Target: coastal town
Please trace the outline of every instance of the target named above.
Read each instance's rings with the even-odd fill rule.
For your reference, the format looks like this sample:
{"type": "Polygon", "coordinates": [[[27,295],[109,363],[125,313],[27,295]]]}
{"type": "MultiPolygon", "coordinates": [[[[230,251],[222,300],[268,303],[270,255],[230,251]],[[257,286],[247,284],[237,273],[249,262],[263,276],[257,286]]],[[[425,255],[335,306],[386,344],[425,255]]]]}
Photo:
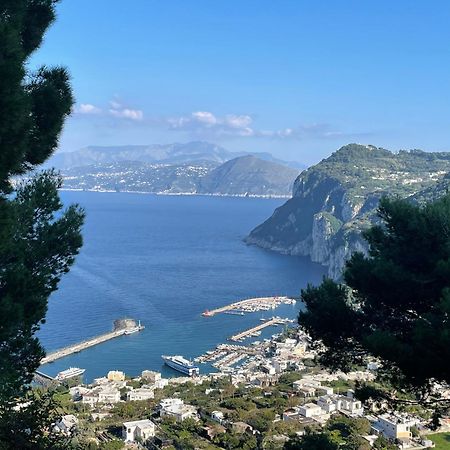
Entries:
{"type": "MultiPolygon", "coordinates": [[[[375,379],[379,366],[375,360],[348,373],[327,371],[318,364],[315,346],[310,337],[294,324],[285,321],[289,326],[265,339],[247,344],[224,343],[189,362],[180,356],[182,363],[193,369],[185,372],[188,376],[165,378],[159,372],[144,370],[136,377],[113,368],[103,376],[88,384],[82,383],[82,374],[67,374],[45,389],[55,389],[64,413],[54,424],[55,430],[83,448],[113,449],[117,448],[140,449],[229,449],[254,448],[283,449],[291,441],[307,433],[314,432],[344,423],[357,429],[362,449],[415,449],[434,448],[439,439],[450,437],[450,419],[441,419],[437,430],[431,429],[429,411],[417,407],[394,410],[385,405],[380,406],[366,405],[355,396],[355,387],[362,382],[370,382],[375,379]],[[197,368],[210,363],[216,371],[204,374],[197,368]]],[[[439,386],[441,397],[450,399],[450,388],[439,386]]],[[[183,372],[171,363],[171,367],[183,372]]]]}

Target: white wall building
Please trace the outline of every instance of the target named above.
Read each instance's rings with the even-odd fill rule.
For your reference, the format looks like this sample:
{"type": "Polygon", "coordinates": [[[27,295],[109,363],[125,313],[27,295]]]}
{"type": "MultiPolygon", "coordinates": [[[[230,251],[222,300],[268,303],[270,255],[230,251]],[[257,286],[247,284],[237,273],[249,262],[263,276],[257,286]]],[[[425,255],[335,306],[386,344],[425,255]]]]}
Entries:
{"type": "Polygon", "coordinates": [[[141,378],[147,382],[152,384],[158,381],[159,380],[161,380],[161,373],[153,371],[148,370],[144,370],[141,374],[141,378]]]}
{"type": "Polygon", "coordinates": [[[142,442],[146,442],[150,437],[155,437],[155,426],[153,422],[147,419],[142,420],[127,422],[123,423],[123,427],[122,431],[123,439],[127,442],[134,442],[138,440],[142,442]]]}
{"type": "Polygon", "coordinates": [[[127,400],[130,401],[138,401],[142,400],[153,399],[154,397],[154,390],[149,388],[137,388],[139,389],[134,389],[127,392],[127,400]]]}
{"type": "Polygon", "coordinates": [[[379,416],[377,421],[372,426],[373,430],[378,434],[382,434],[386,437],[390,439],[394,439],[411,438],[411,427],[416,425],[417,421],[406,418],[399,415],[389,414],[384,414],[379,416]]]}
{"type": "Polygon", "coordinates": [[[116,387],[108,386],[100,386],[89,390],[89,391],[84,393],[82,397],[82,403],[92,405],[99,403],[105,403],[112,404],[116,403],[120,401],[120,391],[116,387]]]}
{"type": "Polygon", "coordinates": [[[211,419],[221,424],[224,420],[224,415],[222,411],[212,411],[211,415],[211,419]]]}
{"type": "Polygon", "coordinates": [[[321,407],[314,403],[305,403],[307,404],[298,407],[299,414],[303,416],[304,417],[309,418],[322,415],[324,412],[321,407]]]}
{"type": "Polygon", "coordinates": [[[177,398],[163,399],[160,403],[160,417],[174,417],[177,421],[181,422],[189,418],[197,419],[197,412],[196,408],[190,405],[184,404],[183,400],[177,398]]]}
{"type": "Polygon", "coordinates": [[[78,418],[71,414],[68,415],[64,415],[59,421],[55,423],[54,430],[58,431],[67,435],[70,435],[75,429],[78,424],[78,418]]]}

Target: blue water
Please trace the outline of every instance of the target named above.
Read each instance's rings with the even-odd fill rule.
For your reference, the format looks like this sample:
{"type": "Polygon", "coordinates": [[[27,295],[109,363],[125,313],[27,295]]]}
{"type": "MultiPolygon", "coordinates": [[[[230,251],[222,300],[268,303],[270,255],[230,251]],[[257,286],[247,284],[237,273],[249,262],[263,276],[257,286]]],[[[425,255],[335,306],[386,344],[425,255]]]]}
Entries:
{"type": "MultiPolygon", "coordinates": [[[[126,316],[141,320],[146,327],[143,332],[118,338],[44,366],[42,370],[52,375],[70,366],[86,368],[85,380],[89,381],[113,369],[125,371],[128,375],[137,375],[144,369],[158,370],[169,376],[178,375],[162,364],[161,354],[179,354],[189,357],[195,357],[223,342],[231,335],[259,323],[262,313],[235,316],[220,314],[211,318],[202,317],[201,312],[245,298],[268,295],[297,295],[307,282],[318,283],[325,270],[307,259],[280,255],[243,244],[242,240],[251,229],[271,215],[274,209],[282,204],[282,200],[191,196],[160,196],[117,193],[61,192],[64,203],[78,202],[86,209],[87,217],[83,233],[84,245],[70,273],[63,277],[58,291],[51,295],[47,319],[39,334],[45,349],[51,351],[111,330],[114,319],[126,316]]],[[[285,305],[275,310],[277,315],[295,317],[300,306],[298,302],[296,306],[285,305]]],[[[270,327],[260,338],[277,330],[270,327]]]]}

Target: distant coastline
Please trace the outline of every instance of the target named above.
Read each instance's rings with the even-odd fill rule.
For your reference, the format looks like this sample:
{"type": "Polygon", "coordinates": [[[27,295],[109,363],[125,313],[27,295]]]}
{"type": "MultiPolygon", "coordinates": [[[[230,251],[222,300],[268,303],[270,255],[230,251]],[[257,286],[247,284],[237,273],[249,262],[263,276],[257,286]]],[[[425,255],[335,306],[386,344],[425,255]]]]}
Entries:
{"type": "Polygon", "coordinates": [[[249,194],[231,194],[209,193],[202,193],[182,192],[178,193],[166,192],[155,192],[133,191],[121,190],[121,191],[101,189],[89,189],[67,188],[60,188],[59,191],[85,192],[106,193],[116,193],[139,194],[149,195],[168,196],[198,196],[221,197],[227,197],[250,198],[275,199],[289,199],[293,196],[289,195],[271,195],[249,194]]]}

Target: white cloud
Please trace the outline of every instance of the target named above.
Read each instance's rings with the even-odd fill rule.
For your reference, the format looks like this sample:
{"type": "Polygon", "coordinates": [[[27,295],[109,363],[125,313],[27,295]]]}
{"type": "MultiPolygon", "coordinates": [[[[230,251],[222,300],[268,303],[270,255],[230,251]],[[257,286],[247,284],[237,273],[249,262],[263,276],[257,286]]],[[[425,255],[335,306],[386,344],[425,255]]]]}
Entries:
{"type": "Polygon", "coordinates": [[[171,130],[187,131],[196,134],[204,134],[217,137],[224,136],[250,136],[254,135],[254,131],[252,127],[252,118],[247,115],[226,115],[222,117],[217,116],[210,112],[206,111],[197,111],[188,115],[176,117],[168,118],[167,122],[171,130]]]}
{"type": "Polygon", "coordinates": [[[322,139],[339,137],[344,133],[333,130],[330,125],[321,123],[305,125],[301,124],[295,127],[289,127],[277,130],[260,130],[254,127],[252,116],[246,115],[242,115],[230,114],[222,116],[217,116],[208,111],[197,111],[183,116],[173,117],[165,119],[165,123],[169,124],[169,129],[174,130],[188,132],[197,136],[208,138],[221,138],[242,137],[265,138],[281,140],[289,140],[322,139]]]}
{"type": "Polygon", "coordinates": [[[81,103],[79,106],[75,107],[75,113],[82,114],[99,114],[103,111],[101,109],[92,104],[86,103],[81,103]]]}
{"type": "Polygon", "coordinates": [[[141,121],[143,119],[144,115],[142,110],[132,109],[126,108],[122,108],[120,109],[109,109],[109,114],[113,116],[114,117],[128,119],[137,121],[141,121]]]}
{"type": "Polygon", "coordinates": [[[135,121],[142,121],[144,117],[143,111],[138,109],[134,109],[127,107],[123,106],[119,101],[113,99],[109,102],[110,108],[108,112],[112,117],[127,119],[135,121]]]}
{"type": "Polygon", "coordinates": [[[118,109],[122,108],[122,106],[119,102],[115,100],[111,100],[109,103],[110,107],[114,109],[118,109]]]}
{"type": "Polygon", "coordinates": [[[196,138],[203,139],[256,138],[278,140],[294,140],[298,141],[350,137],[359,136],[363,133],[349,133],[338,130],[325,123],[301,124],[296,126],[277,129],[260,129],[255,126],[252,116],[245,114],[228,114],[220,116],[210,111],[195,111],[185,115],[170,117],[154,117],[144,118],[144,111],[122,104],[116,97],[109,102],[109,107],[102,109],[90,103],[83,103],[76,107],[74,111],[79,114],[88,115],[97,115],[101,117],[110,117],[128,122],[141,123],[151,127],[166,127],[170,130],[184,132],[196,138]]]}

